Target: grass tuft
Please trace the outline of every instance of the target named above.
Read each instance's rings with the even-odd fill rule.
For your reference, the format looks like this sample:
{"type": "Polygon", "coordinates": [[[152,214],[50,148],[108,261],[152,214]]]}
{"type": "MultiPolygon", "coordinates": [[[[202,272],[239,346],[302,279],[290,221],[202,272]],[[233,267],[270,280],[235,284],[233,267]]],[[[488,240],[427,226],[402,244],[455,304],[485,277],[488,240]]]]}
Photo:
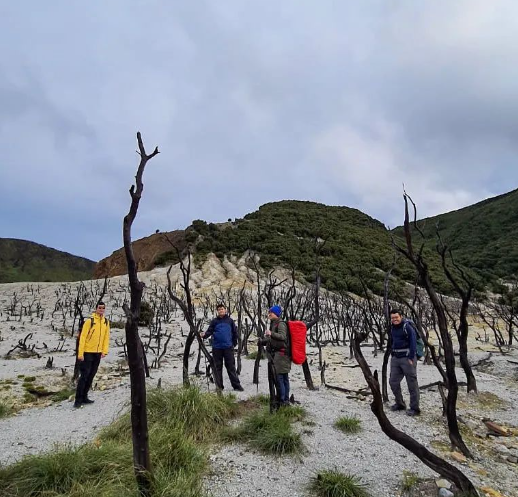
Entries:
{"type": "Polygon", "coordinates": [[[13,412],[12,407],[5,403],[1,401],[0,402],[0,419],[8,416],[12,414],[13,412]]]}
{"type": "Polygon", "coordinates": [[[407,492],[413,489],[421,480],[417,474],[416,473],[405,470],[403,470],[403,477],[401,485],[402,490],[407,492]]]}
{"type": "Polygon", "coordinates": [[[75,389],[69,388],[67,387],[51,395],[51,399],[56,402],[60,402],[69,399],[71,395],[75,394],[75,389]]]}
{"type": "MultiPolygon", "coordinates": [[[[154,471],[153,496],[201,497],[205,494],[203,488],[203,475],[208,467],[208,443],[217,440],[222,429],[238,409],[234,396],[220,396],[202,393],[196,388],[179,388],[170,391],[164,390],[151,391],[148,396],[148,419],[150,450],[154,471]]],[[[5,497],[85,497],[94,495],[103,497],[138,496],[133,468],[130,417],[125,415],[101,432],[97,440],[81,447],[65,447],[48,454],[28,457],[13,465],[0,469],[0,496],[5,497]]]]}
{"type": "Polygon", "coordinates": [[[325,470],[318,473],[312,480],[310,486],[311,491],[318,497],[370,497],[366,485],[362,482],[361,478],[354,475],[340,473],[336,471],[325,470]]]}
{"type": "Polygon", "coordinates": [[[345,433],[351,434],[352,433],[358,433],[361,429],[361,420],[356,417],[348,417],[344,416],[346,417],[341,417],[335,422],[334,426],[338,429],[345,433]]]}
{"type": "Polygon", "coordinates": [[[239,442],[243,441],[247,442],[253,447],[265,453],[275,454],[279,455],[286,454],[294,454],[301,453],[304,448],[300,434],[295,432],[291,424],[295,421],[302,419],[305,415],[304,409],[300,407],[285,407],[280,409],[272,414],[270,414],[268,409],[263,407],[261,410],[254,412],[247,416],[239,426],[234,428],[228,429],[226,433],[228,439],[239,442]]]}

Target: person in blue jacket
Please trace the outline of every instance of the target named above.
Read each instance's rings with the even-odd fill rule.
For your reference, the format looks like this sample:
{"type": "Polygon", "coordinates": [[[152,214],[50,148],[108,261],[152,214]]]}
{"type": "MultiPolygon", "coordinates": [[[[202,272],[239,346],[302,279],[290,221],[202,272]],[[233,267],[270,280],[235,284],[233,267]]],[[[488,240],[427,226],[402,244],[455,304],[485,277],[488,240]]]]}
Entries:
{"type": "Polygon", "coordinates": [[[203,339],[212,337],[212,353],[216,368],[215,377],[215,381],[217,386],[222,389],[224,388],[222,371],[224,362],[232,387],[238,391],[244,391],[236,371],[234,353],[234,348],[238,342],[238,335],[236,325],[230,316],[228,316],[225,304],[219,303],[216,308],[217,312],[217,317],[212,320],[206,332],[202,332],[200,335],[203,339]]]}
{"type": "Polygon", "coordinates": [[[401,380],[405,377],[410,395],[410,408],[406,413],[410,416],[415,416],[420,414],[419,401],[419,389],[417,377],[417,332],[410,321],[403,318],[401,311],[397,309],[393,309],[390,313],[391,323],[391,331],[392,343],[390,373],[389,383],[392,391],[395,397],[395,403],[391,408],[392,411],[406,410],[406,406],[402,396],[401,385],[401,380]]]}

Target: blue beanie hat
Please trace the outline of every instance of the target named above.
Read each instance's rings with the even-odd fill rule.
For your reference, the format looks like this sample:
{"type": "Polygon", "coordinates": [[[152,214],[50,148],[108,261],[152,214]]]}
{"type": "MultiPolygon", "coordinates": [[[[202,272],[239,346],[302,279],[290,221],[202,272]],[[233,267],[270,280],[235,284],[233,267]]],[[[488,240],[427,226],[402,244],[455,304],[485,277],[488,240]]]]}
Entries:
{"type": "Polygon", "coordinates": [[[274,314],[278,317],[280,317],[282,313],[282,309],[279,305],[275,305],[270,308],[269,311],[270,312],[274,314]]]}

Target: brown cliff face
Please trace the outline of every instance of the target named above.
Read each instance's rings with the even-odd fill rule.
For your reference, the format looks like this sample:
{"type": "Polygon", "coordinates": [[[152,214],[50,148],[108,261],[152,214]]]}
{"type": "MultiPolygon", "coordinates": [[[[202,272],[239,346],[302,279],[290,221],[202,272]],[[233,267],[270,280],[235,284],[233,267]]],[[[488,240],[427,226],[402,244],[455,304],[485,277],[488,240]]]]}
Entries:
{"type": "MultiPolygon", "coordinates": [[[[157,233],[150,236],[137,240],[133,242],[133,248],[135,259],[137,263],[138,271],[147,271],[154,268],[157,258],[164,253],[174,251],[174,249],[164,235],[164,233],[157,233]]],[[[127,274],[127,263],[123,247],[114,252],[108,257],[103,259],[97,263],[94,269],[94,279],[98,279],[106,277],[110,277],[127,274]]],[[[177,246],[180,251],[184,250],[186,243],[184,229],[165,233],[172,242],[177,246]]]]}

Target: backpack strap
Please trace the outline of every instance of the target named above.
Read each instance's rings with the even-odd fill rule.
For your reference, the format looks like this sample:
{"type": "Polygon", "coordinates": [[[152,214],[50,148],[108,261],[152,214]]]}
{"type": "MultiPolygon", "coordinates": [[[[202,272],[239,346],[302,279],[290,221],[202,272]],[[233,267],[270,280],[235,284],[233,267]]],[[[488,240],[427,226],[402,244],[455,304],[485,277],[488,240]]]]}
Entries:
{"type": "Polygon", "coordinates": [[[292,346],[291,341],[291,334],[290,330],[289,321],[286,321],[287,332],[286,345],[286,352],[289,357],[291,357],[292,354],[291,353],[292,346]]]}
{"type": "Polygon", "coordinates": [[[92,328],[94,324],[94,321],[92,317],[88,318],[90,319],[90,327],[88,331],[87,337],[87,341],[89,339],[91,335],[90,335],[92,328]]]}
{"type": "Polygon", "coordinates": [[[407,327],[408,321],[405,321],[403,325],[403,330],[407,339],[408,342],[409,339],[409,334],[407,330],[407,327]]]}
{"type": "Polygon", "coordinates": [[[290,335],[289,326],[287,321],[284,321],[278,320],[274,325],[273,331],[277,332],[279,326],[281,322],[285,322],[287,329],[286,336],[286,340],[283,344],[283,347],[274,350],[276,353],[276,351],[280,352],[285,353],[288,348],[289,350],[290,339],[290,335]]]}

